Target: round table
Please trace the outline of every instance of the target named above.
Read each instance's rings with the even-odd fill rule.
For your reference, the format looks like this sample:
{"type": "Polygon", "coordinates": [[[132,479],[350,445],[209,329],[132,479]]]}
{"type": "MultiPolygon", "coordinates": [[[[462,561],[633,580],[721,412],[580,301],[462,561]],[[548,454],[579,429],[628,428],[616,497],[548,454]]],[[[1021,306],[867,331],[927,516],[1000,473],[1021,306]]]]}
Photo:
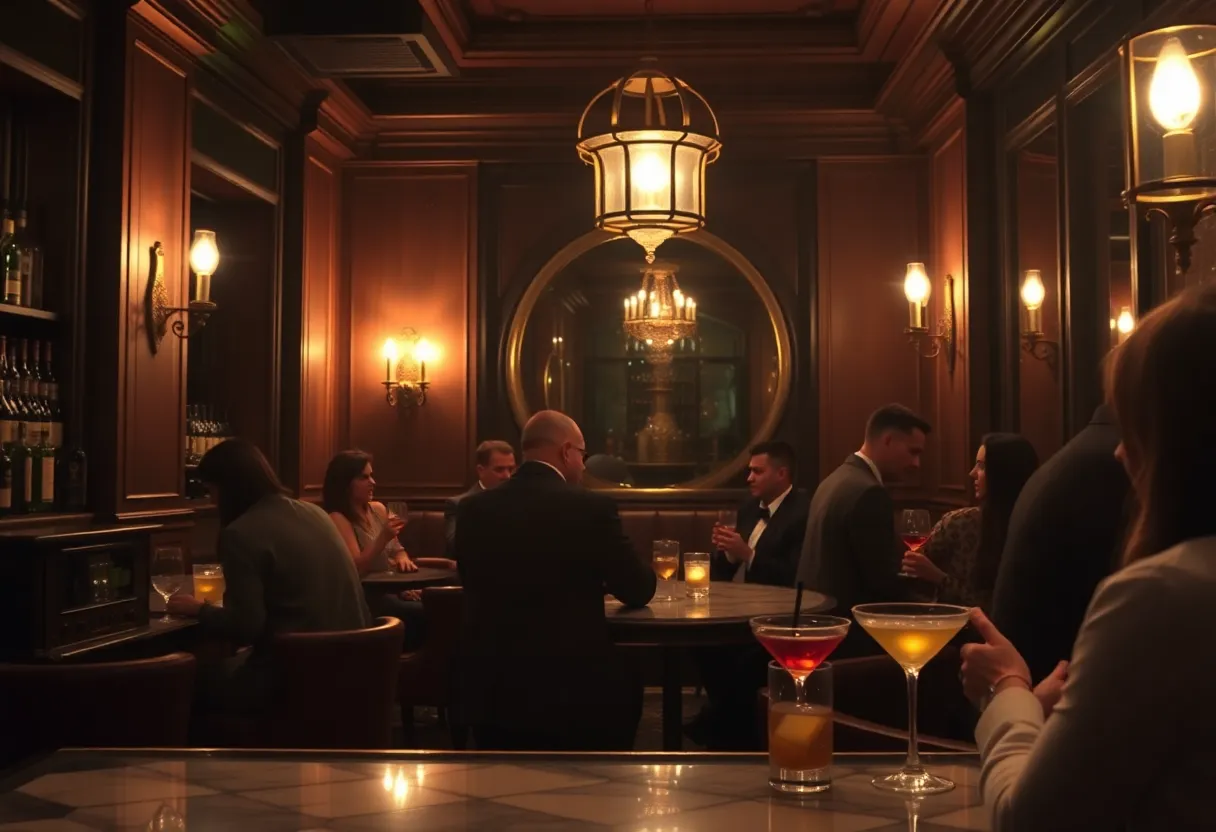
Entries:
{"type": "Polygon", "coordinates": [[[458,572],[454,570],[426,567],[420,567],[416,572],[385,571],[370,573],[364,576],[361,581],[366,589],[382,590],[388,592],[439,586],[459,585],[460,581],[458,572]]]}
{"type": "MultiPolygon", "coordinates": [[[[678,598],[674,601],[653,601],[644,608],[627,608],[614,599],[605,599],[606,618],[614,641],[621,646],[658,647],[662,652],[663,694],[663,746],[665,751],[679,751],[682,746],[682,697],[681,660],[683,648],[694,646],[748,644],[754,641],[748,621],[753,617],[793,612],[795,589],[757,584],[726,582],[713,582],[708,597],[701,599],[687,599],[683,582],[672,582],[665,588],[678,598]]],[[[823,612],[836,606],[833,598],[814,591],[804,591],[801,609],[807,613],[823,612]]]]}

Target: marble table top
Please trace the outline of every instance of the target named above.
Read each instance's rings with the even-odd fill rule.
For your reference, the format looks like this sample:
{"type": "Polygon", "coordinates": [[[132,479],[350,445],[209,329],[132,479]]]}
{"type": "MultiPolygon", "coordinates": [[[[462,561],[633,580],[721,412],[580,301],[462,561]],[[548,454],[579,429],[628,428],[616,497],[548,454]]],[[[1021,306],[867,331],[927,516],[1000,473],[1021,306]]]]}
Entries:
{"type": "Polygon", "coordinates": [[[738,832],[742,830],[860,832],[952,832],[989,829],[979,796],[977,759],[972,755],[922,755],[931,770],[956,781],[952,792],[912,802],[874,790],[869,779],[897,768],[902,758],[888,755],[838,755],[833,788],[820,798],[801,801],[772,793],[767,784],[767,761],[759,755],[494,755],[431,753],[102,752],[62,751],[0,782],[0,829],[33,832],[81,832],[118,830],[303,832],[322,829],[355,832],[378,830],[676,830],[683,832],[738,832]]]}

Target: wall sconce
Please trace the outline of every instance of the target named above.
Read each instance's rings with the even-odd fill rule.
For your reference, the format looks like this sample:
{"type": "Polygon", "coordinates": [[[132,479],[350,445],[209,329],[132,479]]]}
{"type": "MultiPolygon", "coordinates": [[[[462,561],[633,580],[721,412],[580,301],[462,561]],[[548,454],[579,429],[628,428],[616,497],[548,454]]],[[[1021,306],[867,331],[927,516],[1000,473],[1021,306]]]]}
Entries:
{"type": "Polygon", "coordinates": [[[1111,319],[1111,328],[1116,331],[1119,343],[1125,341],[1135,327],[1135,319],[1129,306],[1123,306],[1117,318],[1111,319]]]}
{"type": "Polygon", "coordinates": [[[1057,371],[1058,366],[1059,346],[1057,342],[1045,338],[1042,325],[1042,307],[1046,294],[1046,288],[1041,277],[1041,270],[1031,269],[1026,271],[1020,290],[1021,299],[1025,309],[1025,326],[1021,334],[1022,348],[1034,358],[1046,362],[1054,375],[1057,371]]]}
{"type": "Polygon", "coordinates": [[[172,332],[183,340],[204,326],[217,307],[210,299],[210,280],[217,268],[220,257],[214,231],[200,229],[195,231],[189,254],[190,267],[196,276],[192,298],[186,307],[169,307],[164,278],[164,249],[159,241],[154,243],[151,250],[149,279],[145,307],[151,351],[155,355],[166,333],[169,319],[175,315],[183,315],[172,322],[172,332]]]}
{"type": "Polygon", "coordinates": [[[386,403],[392,408],[402,403],[406,408],[423,407],[427,401],[427,393],[430,383],[427,379],[426,366],[428,361],[433,361],[437,352],[427,340],[418,336],[415,330],[407,329],[401,334],[407,348],[404,355],[400,352],[397,341],[392,338],[386,340],[382,349],[382,355],[385,361],[385,378],[383,382],[386,403]]]}
{"type": "Polygon", "coordinates": [[[1123,198],[1130,205],[1134,204],[1146,215],[1161,214],[1168,220],[1177,272],[1184,275],[1191,265],[1196,226],[1206,212],[1216,209],[1216,158],[1208,150],[1216,139],[1216,128],[1211,91],[1216,83],[1216,25],[1184,25],[1148,32],[1132,37],[1120,49],[1125,120],[1128,186],[1123,198]]]}
{"type": "Polygon", "coordinates": [[[956,362],[955,323],[955,311],[953,289],[954,279],[949,273],[945,277],[943,312],[939,324],[940,332],[931,334],[926,324],[927,303],[931,294],[931,284],[922,262],[907,263],[904,290],[909,306],[909,325],[905,330],[914,349],[925,358],[934,358],[944,352],[949,374],[953,374],[956,362]]]}

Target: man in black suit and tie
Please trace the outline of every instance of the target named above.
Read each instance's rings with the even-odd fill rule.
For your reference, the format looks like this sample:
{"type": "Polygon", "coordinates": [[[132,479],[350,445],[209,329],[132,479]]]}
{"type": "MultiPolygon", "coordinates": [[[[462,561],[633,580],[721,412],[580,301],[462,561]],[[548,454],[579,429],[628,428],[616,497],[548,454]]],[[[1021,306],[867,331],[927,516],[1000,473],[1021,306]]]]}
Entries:
{"type": "MultiPolygon", "coordinates": [[[[714,527],[713,541],[718,550],[711,559],[711,579],[792,587],[805,533],[809,500],[804,492],[793,490],[795,451],[787,442],[775,441],[758,444],[750,449],[748,484],[752,496],[738,506],[736,528],[714,527]]],[[[754,709],[756,693],[766,682],[768,653],[757,644],[698,649],[694,653],[708,700],[706,708],[685,728],[691,740],[715,750],[747,750],[757,748],[754,709]]]]}
{"type": "Polygon", "coordinates": [[[603,599],[608,592],[627,606],[645,606],[655,594],[656,576],[624,534],[616,505],[609,497],[579,488],[586,455],[582,432],[569,416],[545,410],[529,419],[520,438],[524,461],[514,476],[496,488],[469,496],[459,503],[454,550],[464,589],[465,615],[461,663],[461,693],[478,748],[500,750],[631,750],[641,712],[641,678],[610,638],[603,599]]]}
{"type": "MultiPolygon", "coordinates": [[[[890,404],[876,410],[868,419],[863,446],[822,482],[812,497],[798,576],[804,586],[836,598],[838,614],[848,616],[854,604],[903,600],[909,591],[908,579],[899,577],[902,550],[895,535],[894,504],[885,486],[914,478],[931,428],[929,423],[901,404],[890,404]]],[[[882,649],[857,627],[852,628],[844,643],[833,654],[840,657],[879,653],[882,649]]]]}
{"type": "Polygon", "coordinates": [[[1026,660],[1035,683],[1050,674],[1059,662],[1070,658],[1074,641],[1096,587],[1114,569],[1125,526],[1129,482],[1122,464],[1113,456],[1121,436],[1112,411],[1105,403],[1097,408],[1089,424],[1035,472],[1026,483],[1014,507],[994,589],[991,620],[1026,660]]]}
{"type": "Polygon", "coordinates": [[[476,471],[477,480],[469,490],[445,502],[444,511],[447,557],[452,559],[453,545],[455,536],[457,509],[460,501],[476,493],[496,487],[510,478],[516,469],[516,461],[513,447],[507,442],[500,440],[486,440],[479,444],[475,451],[476,471]]]}

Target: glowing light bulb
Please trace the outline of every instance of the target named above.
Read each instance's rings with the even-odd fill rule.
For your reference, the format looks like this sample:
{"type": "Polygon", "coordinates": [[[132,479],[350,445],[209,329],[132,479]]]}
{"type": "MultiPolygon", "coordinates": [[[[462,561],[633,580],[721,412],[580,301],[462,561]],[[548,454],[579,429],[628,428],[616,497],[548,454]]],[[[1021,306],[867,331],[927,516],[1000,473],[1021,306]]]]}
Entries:
{"type": "Polygon", "coordinates": [[[1159,53],[1149,88],[1149,108],[1154,118],[1167,131],[1178,131],[1188,129],[1196,117],[1201,103],[1200,81],[1180,40],[1176,37],[1168,38],[1159,53]]]}
{"type": "Polygon", "coordinates": [[[200,229],[195,231],[189,254],[190,266],[195,274],[201,276],[211,276],[216,270],[220,259],[217,245],[215,231],[200,229]]]}
{"type": "Polygon", "coordinates": [[[904,290],[907,300],[911,303],[925,305],[931,293],[931,284],[926,274],[923,263],[908,263],[904,285],[904,290]]]}
{"type": "Polygon", "coordinates": [[[1116,321],[1116,327],[1120,335],[1127,335],[1135,328],[1135,320],[1131,312],[1129,307],[1123,307],[1116,321]]]}
{"type": "Polygon", "coordinates": [[[422,337],[416,344],[413,351],[415,360],[423,363],[433,361],[437,355],[437,350],[431,343],[422,337]]]}
{"type": "Polygon", "coordinates": [[[397,359],[399,354],[397,345],[394,339],[390,338],[385,340],[385,342],[382,348],[382,356],[386,361],[395,362],[397,359]]]}
{"type": "Polygon", "coordinates": [[[1027,270],[1020,292],[1023,303],[1028,311],[1038,310],[1042,305],[1045,299],[1046,290],[1041,278],[1041,270],[1027,270]]]}
{"type": "Polygon", "coordinates": [[[669,166],[659,153],[652,151],[642,151],[637,154],[631,166],[631,181],[634,186],[647,193],[653,193],[666,189],[670,184],[670,175],[669,166]]]}

